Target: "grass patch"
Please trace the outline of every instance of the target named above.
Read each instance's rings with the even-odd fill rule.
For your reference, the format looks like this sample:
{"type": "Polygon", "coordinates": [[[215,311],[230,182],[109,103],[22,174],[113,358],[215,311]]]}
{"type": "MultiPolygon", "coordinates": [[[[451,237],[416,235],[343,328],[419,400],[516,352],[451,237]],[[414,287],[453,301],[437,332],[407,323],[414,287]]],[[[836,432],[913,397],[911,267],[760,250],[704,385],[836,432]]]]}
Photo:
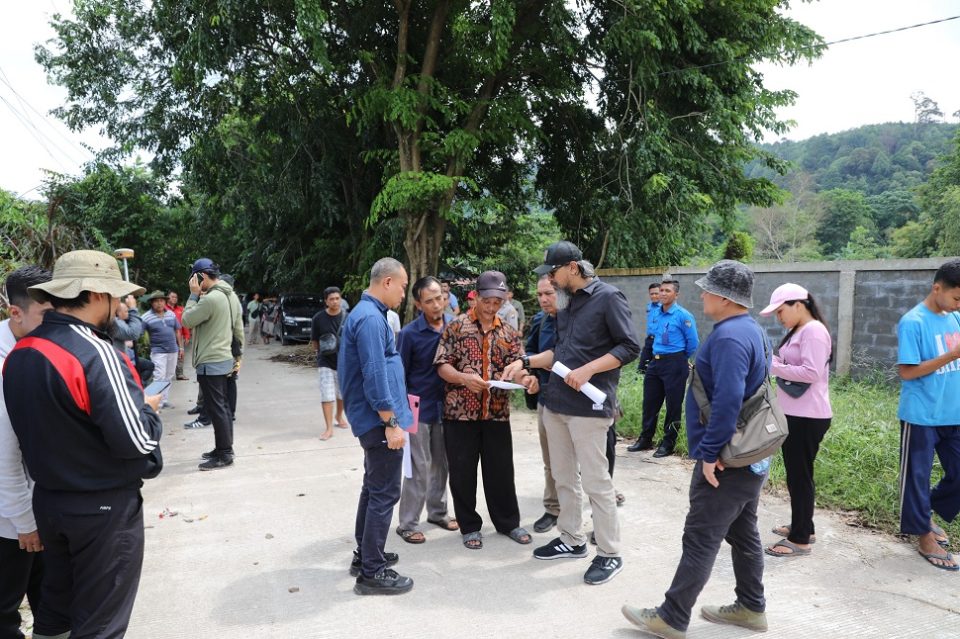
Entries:
{"type": "MultiPolygon", "coordinates": [[[[896,534],[899,528],[898,489],[900,427],[896,416],[900,387],[872,378],[866,381],[855,381],[844,377],[831,380],[831,401],[834,413],[832,424],[823,441],[815,465],[818,507],[840,511],[849,516],[852,523],[896,534]]],[[[626,415],[618,424],[618,430],[626,439],[635,438],[639,433],[642,414],[642,376],[629,366],[621,378],[619,397],[626,415]]],[[[771,464],[770,490],[786,492],[782,455],[778,453],[771,464]]],[[[960,540],[960,519],[950,524],[942,523],[953,540],[960,540]]],[[[936,483],[943,474],[939,461],[935,461],[932,483],[936,483]]],[[[677,451],[687,454],[685,432],[677,441],[677,451]]],[[[662,409],[657,440],[662,432],[663,411],[662,409]]]]}

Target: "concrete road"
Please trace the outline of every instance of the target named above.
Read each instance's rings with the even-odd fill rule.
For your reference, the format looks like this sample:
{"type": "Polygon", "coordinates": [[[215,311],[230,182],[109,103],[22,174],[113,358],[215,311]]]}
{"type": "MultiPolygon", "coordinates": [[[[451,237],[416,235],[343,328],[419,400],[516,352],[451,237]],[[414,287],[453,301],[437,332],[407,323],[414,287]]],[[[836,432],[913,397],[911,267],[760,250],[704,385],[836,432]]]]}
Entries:
{"type": "MultiPolygon", "coordinates": [[[[142,580],[128,636],[137,639],[212,637],[417,637],[642,637],[618,612],[622,604],[659,605],[678,561],[691,464],[679,459],[653,460],[648,453],[631,454],[619,447],[615,481],[627,500],[620,512],[625,570],[610,583],[592,588],[581,581],[590,560],[536,561],[531,555],[532,546],[521,546],[485,526],[485,549],[476,552],[462,547],[459,535],[427,525],[425,545],[409,545],[391,532],[386,548],[401,554],[398,570],[416,581],[413,592],[399,597],[359,597],[347,572],[353,546],[352,532],[362,467],[362,450],[349,432],[338,430],[330,441],[320,442],[321,425],[315,370],[268,361],[269,356],[291,347],[252,346],[241,374],[234,467],[214,472],[197,472],[200,453],[213,447],[212,429],[183,430],[197,387],[195,381],[175,382],[171,398],[177,408],[164,411],[165,432],[162,442],[166,466],[161,476],[145,485],[146,555],[142,580]]],[[[960,638],[960,575],[929,568],[907,542],[845,526],[838,517],[822,512],[817,515],[818,542],[811,557],[767,560],[765,577],[770,634],[785,638],[856,637],[960,638]]],[[[523,524],[530,529],[541,513],[542,469],[534,418],[525,412],[514,417],[514,457],[523,524]]],[[[734,600],[731,562],[725,545],[699,603],[729,603],[734,600]]],[[[760,515],[764,541],[772,541],[771,526],[788,521],[789,505],[773,495],[763,497],[760,515]]],[[[750,636],[750,631],[706,623],[695,613],[688,637],[721,639],[750,636]]],[[[550,541],[555,534],[535,534],[534,546],[550,541]]]]}

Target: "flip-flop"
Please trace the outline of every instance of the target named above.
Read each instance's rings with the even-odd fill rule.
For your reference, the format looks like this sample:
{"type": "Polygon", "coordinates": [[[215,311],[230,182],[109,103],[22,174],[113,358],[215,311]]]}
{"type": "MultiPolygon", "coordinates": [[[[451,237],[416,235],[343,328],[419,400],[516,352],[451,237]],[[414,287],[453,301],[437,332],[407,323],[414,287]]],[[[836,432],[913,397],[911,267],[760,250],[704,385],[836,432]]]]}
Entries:
{"type": "Polygon", "coordinates": [[[945,530],[940,526],[932,522],[930,526],[930,531],[936,536],[940,537],[944,537],[944,539],[937,539],[936,543],[945,549],[949,547],[950,541],[948,536],[945,530]]]}
{"type": "MultiPolygon", "coordinates": [[[[787,524],[788,525],[783,525],[774,527],[771,532],[785,538],[789,536],[791,529],[791,525],[787,524]]],[[[811,533],[808,543],[812,545],[816,543],[816,535],[811,533]]]]}
{"type": "Polygon", "coordinates": [[[954,561],[952,554],[948,552],[938,553],[925,553],[921,550],[918,549],[919,554],[930,563],[933,567],[940,569],[953,572],[960,570],[960,565],[954,563],[951,565],[945,565],[934,563],[934,559],[945,561],[954,561]]]}
{"type": "Polygon", "coordinates": [[[448,531],[454,531],[459,530],[459,524],[455,518],[449,518],[442,520],[433,520],[427,519],[428,523],[432,524],[441,528],[448,531]]]}
{"type": "Polygon", "coordinates": [[[344,422],[335,422],[334,426],[337,428],[345,429],[349,428],[349,424],[344,422]]]}
{"type": "Polygon", "coordinates": [[[779,557],[786,557],[805,556],[811,554],[811,549],[804,549],[786,539],[782,539],[770,547],[765,547],[764,552],[769,555],[779,557]],[[791,552],[785,553],[778,552],[773,549],[778,547],[788,548],[791,552]]]}
{"type": "Polygon", "coordinates": [[[425,543],[426,539],[422,532],[411,530],[404,530],[398,527],[395,532],[405,541],[412,544],[420,544],[425,543]]]}
{"type": "Polygon", "coordinates": [[[483,548],[482,535],[480,532],[464,533],[462,541],[465,547],[472,550],[479,550],[483,548]]]}
{"type": "Polygon", "coordinates": [[[532,541],[532,537],[526,529],[522,527],[518,527],[505,534],[506,534],[514,541],[522,545],[530,544],[532,541]]]}

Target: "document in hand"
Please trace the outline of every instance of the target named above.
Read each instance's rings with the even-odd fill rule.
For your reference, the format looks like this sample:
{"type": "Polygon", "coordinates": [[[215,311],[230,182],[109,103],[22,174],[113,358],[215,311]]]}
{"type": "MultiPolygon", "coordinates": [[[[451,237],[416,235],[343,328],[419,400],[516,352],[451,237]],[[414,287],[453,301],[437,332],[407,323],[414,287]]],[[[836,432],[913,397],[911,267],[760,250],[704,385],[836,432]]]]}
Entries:
{"type": "MultiPolygon", "coordinates": [[[[600,390],[588,382],[580,387],[580,392],[584,394],[596,404],[603,404],[607,396],[604,392],[600,390]]],[[[554,362],[552,371],[564,379],[572,370],[560,362],[554,362]]]]}

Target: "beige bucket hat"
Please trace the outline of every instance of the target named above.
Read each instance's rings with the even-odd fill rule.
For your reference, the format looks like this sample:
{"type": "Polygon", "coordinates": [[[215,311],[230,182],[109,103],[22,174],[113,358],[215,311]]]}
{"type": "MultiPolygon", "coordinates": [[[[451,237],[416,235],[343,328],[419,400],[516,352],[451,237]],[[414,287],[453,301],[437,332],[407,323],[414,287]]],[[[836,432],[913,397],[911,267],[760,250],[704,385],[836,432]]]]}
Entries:
{"type": "Polygon", "coordinates": [[[63,299],[75,299],[84,291],[109,294],[113,297],[120,298],[130,294],[139,295],[145,293],[145,288],[124,280],[121,275],[116,259],[112,256],[102,252],[93,250],[76,250],[64,254],[57,259],[54,266],[52,279],[48,282],[29,287],[28,292],[36,301],[45,301],[47,294],[63,299]]]}

